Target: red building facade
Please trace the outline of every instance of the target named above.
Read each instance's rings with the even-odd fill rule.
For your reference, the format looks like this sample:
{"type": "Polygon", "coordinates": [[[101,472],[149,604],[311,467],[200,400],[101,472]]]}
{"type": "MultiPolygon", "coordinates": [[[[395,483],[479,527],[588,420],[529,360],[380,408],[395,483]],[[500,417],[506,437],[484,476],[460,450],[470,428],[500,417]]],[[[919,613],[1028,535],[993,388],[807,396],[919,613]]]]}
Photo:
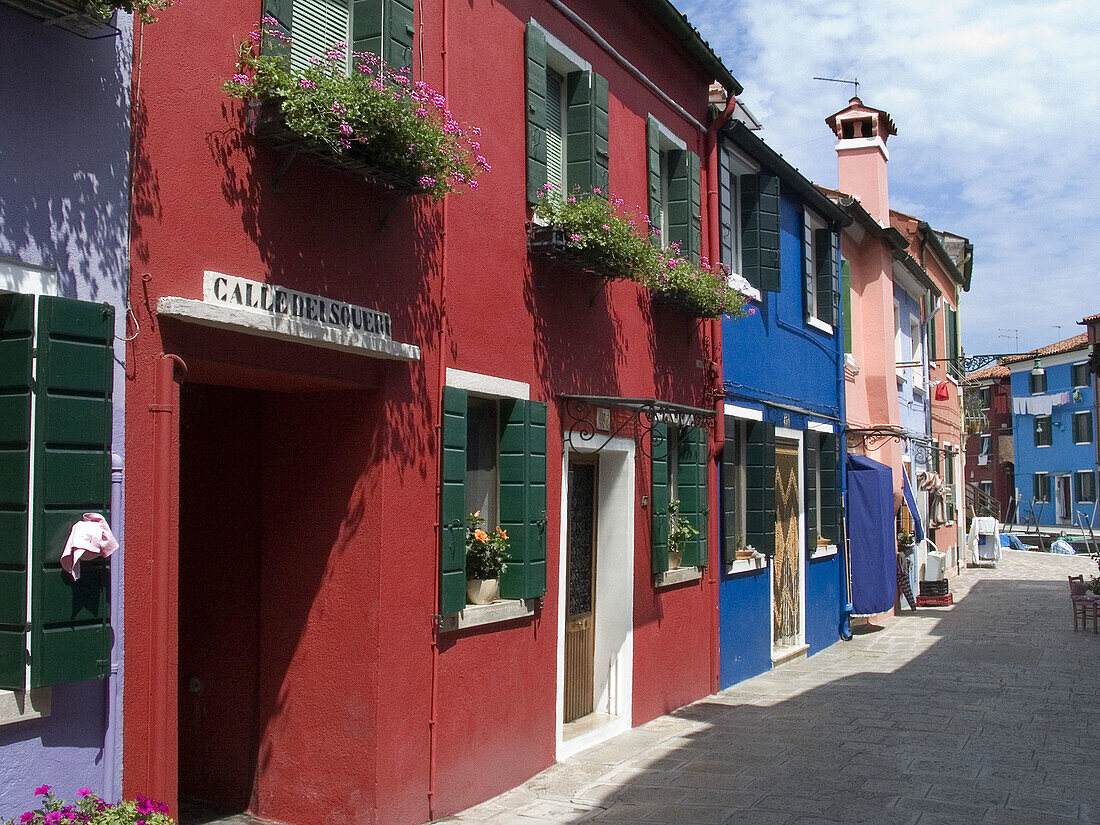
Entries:
{"type": "Polygon", "coordinates": [[[1013,442],[1012,399],[1009,369],[1001,364],[995,364],[968,374],[967,393],[974,397],[966,403],[968,425],[965,455],[966,465],[965,472],[967,481],[994,498],[998,507],[997,518],[1004,522],[1011,521],[1015,513],[1014,490],[1015,484],[1013,442]]]}
{"type": "MultiPolygon", "coordinates": [[[[424,196],[402,197],[255,140],[242,104],[223,95],[241,36],[257,26],[259,3],[181,4],[138,40],[131,340],[127,354],[126,580],[125,793],[211,800],[287,823],[413,823],[444,815],[512,787],[571,751],[708,694],[717,686],[716,516],[703,503],[716,489],[720,347],[716,324],[658,304],[636,282],[612,281],[528,254],[531,179],[531,73],[552,70],[606,92],[607,144],[595,148],[613,193],[646,212],[655,157],[688,159],[687,192],[706,192],[686,221],[699,254],[710,252],[712,128],[706,90],[715,77],[736,94],[737,83],[668,2],[512,0],[490,4],[359,2],[350,7],[351,40],[377,4],[385,32],[401,41],[415,77],[441,90],[457,118],[480,127],[482,151],[492,168],[475,190],[434,203],[424,196]],[[477,507],[511,534],[516,558],[497,603],[477,610],[464,606],[460,515],[477,507]],[[676,483],[701,532],[681,570],[664,571],[661,502],[676,483]],[[566,719],[588,708],[608,723],[587,734],[572,731],[566,719]]],[[[287,1],[265,9],[301,32],[310,6],[287,1]]],[[[566,130],[563,164],[580,151],[566,130]]]]}

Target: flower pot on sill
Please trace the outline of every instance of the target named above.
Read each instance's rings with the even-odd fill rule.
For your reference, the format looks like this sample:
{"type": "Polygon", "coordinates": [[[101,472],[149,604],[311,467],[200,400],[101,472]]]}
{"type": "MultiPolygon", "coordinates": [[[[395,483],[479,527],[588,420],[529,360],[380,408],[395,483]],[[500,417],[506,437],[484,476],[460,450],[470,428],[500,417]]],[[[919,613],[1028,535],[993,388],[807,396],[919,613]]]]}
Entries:
{"type": "Polygon", "coordinates": [[[689,292],[677,289],[652,290],[652,299],[654,304],[665,306],[675,309],[690,317],[697,318],[717,318],[720,314],[710,312],[703,308],[692,296],[689,292]]]}
{"type": "Polygon", "coordinates": [[[735,551],[735,558],[738,560],[745,560],[754,558],[755,554],[754,550],[745,549],[735,551]]]}
{"type": "Polygon", "coordinates": [[[498,599],[500,594],[498,577],[491,579],[467,579],[466,584],[467,600],[469,604],[480,605],[487,605],[498,599]]]}
{"type": "Polygon", "coordinates": [[[681,567],[683,552],[678,550],[668,550],[668,570],[675,570],[681,567]]]}
{"type": "Polygon", "coordinates": [[[629,273],[616,270],[600,259],[599,255],[589,250],[570,246],[564,229],[557,226],[543,226],[531,225],[528,231],[528,251],[531,256],[546,258],[565,265],[576,270],[612,280],[631,277],[629,273]]]}

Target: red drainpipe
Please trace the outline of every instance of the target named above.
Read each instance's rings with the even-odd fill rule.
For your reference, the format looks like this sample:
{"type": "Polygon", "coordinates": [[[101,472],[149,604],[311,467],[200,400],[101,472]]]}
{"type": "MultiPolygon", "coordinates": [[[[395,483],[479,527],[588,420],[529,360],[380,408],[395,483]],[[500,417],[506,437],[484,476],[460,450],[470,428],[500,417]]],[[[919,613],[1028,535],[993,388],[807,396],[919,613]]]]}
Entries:
{"type": "Polygon", "coordinates": [[[173,450],[174,419],[179,413],[174,397],[175,367],[181,367],[181,380],[187,371],[186,363],[177,355],[161,353],[155,365],[153,402],[148,409],[153,414],[152,543],[151,563],[153,572],[149,602],[151,634],[148,658],[150,671],[149,686],[150,737],[147,753],[147,794],[156,799],[168,801],[175,817],[177,805],[168,770],[168,750],[171,740],[169,702],[170,609],[169,604],[170,566],[173,550],[172,497],[175,457],[173,450]]]}

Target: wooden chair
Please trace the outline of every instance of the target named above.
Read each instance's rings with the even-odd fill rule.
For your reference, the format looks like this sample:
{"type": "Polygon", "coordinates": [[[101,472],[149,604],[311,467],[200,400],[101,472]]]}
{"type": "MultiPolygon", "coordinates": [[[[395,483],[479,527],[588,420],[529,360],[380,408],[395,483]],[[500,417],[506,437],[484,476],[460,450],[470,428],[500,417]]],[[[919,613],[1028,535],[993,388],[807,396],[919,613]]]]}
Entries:
{"type": "Polygon", "coordinates": [[[1100,611],[1100,599],[1091,596],[1084,581],[1083,574],[1075,576],[1068,576],[1074,620],[1074,630],[1078,630],[1078,624],[1084,630],[1087,626],[1087,621],[1090,613],[1095,633],[1099,633],[1098,626],[1100,611]]]}

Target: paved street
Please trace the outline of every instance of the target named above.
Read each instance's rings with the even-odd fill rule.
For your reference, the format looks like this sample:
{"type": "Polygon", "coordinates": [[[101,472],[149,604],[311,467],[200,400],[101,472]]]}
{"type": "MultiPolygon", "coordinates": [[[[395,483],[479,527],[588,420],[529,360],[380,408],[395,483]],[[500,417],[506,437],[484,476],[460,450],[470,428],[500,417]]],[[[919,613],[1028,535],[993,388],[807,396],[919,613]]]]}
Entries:
{"type": "Polygon", "coordinates": [[[1073,630],[1066,574],[1097,572],[1089,559],[1011,552],[995,569],[971,569],[952,581],[955,608],[926,608],[891,621],[885,629],[863,633],[816,656],[765,674],[634,730],[541,773],[521,787],[441,822],[485,825],[598,822],[733,823],[740,825],[815,825],[819,823],[889,823],[893,825],[935,825],[980,822],[1013,825],[1100,821],[1100,636],[1073,630]]]}

